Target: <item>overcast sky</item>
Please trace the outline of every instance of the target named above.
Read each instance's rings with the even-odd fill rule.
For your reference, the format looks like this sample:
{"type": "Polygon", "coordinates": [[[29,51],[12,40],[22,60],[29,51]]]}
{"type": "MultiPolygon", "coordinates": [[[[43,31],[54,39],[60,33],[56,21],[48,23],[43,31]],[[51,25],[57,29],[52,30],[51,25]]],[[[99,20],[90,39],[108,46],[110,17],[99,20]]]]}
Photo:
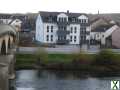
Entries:
{"type": "Polygon", "coordinates": [[[71,12],[89,13],[97,13],[99,9],[100,14],[101,13],[120,13],[120,0],[0,0],[0,13],[25,13],[30,12],[37,13],[39,11],[62,11],[66,12],[68,10],[71,12]]]}

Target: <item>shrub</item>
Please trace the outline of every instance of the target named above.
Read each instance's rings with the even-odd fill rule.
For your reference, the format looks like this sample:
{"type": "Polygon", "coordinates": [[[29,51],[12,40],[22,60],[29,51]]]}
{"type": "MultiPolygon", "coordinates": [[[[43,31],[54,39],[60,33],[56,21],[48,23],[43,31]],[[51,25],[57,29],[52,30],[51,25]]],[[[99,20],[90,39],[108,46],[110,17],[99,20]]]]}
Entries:
{"type": "Polygon", "coordinates": [[[48,61],[48,53],[44,50],[46,49],[40,48],[39,48],[35,55],[36,55],[36,59],[40,62],[38,63],[43,62],[44,62],[44,63],[48,61]]]}
{"type": "Polygon", "coordinates": [[[90,62],[90,57],[89,56],[91,55],[89,55],[84,52],[80,52],[77,54],[73,54],[73,59],[72,57],[74,63],[75,62],[81,64],[89,64],[90,62]]]}
{"type": "Polygon", "coordinates": [[[105,49],[103,50],[102,50],[97,54],[93,63],[95,65],[105,65],[103,66],[109,65],[113,65],[117,64],[115,59],[116,59],[114,52],[110,51],[112,50],[105,49]]]}
{"type": "Polygon", "coordinates": [[[80,52],[77,54],[73,54],[73,56],[71,66],[73,69],[80,69],[87,70],[90,66],[91,60],[90,55],[85,53],[86,52],[80,52]]]}

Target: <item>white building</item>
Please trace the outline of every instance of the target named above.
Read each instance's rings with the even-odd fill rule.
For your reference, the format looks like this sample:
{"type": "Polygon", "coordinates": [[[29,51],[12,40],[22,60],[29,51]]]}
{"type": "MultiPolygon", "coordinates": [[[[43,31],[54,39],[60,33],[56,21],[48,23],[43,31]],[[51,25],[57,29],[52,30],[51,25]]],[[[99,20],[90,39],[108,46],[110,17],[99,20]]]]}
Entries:
{"type": "Polygon", "coordinates": [[[71,13],[68,11],[66,12],[39,12],[36,22],[36,40],[42,43],[53,44],[53,43],[56,44],[72,44],[76,45],[81,44],[81,45],[85,44],[87,45],[89,44],[90,36],[90,31],[91,31],[88,18],[86,14],[76,13],[71,13]]]}
{"type": "Polygon", "coordinates": [[[110,24],[108,25],[101,25],[97,27],[93,30],[91,31],[90,38],[90,43],[93,44],[99,44],[103,46],[108,46],[112,46],[112,40],[111,36],[113,32],[119,28],[120,27],[115,24],[110,24]],[[108,44],[109,44],[110,45],[108,45],[108,44]]]}

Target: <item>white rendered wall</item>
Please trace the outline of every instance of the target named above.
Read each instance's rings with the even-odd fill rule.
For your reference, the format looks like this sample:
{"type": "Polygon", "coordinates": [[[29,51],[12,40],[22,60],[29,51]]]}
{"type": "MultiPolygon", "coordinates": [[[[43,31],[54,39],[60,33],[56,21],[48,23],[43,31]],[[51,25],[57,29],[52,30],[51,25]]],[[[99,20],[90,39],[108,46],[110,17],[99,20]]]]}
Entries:
{"type": "Polygon", "coordinates": [[[107,32],[91,32],[91,36],[89,36],[93,39],[97,40],[101,40],[101,44],[105,45],[106,41],[106,38],[111,35],[113,31],[117,30],[118,26],[116,25],[113,26],[109,29],[105,31],[107,32]]]}
{"type": "Polygon", "coordinates": [[[117,30],[117,28],[120,28],[116,25],[113,26],[104,33],[104,38],[101,39],[101,43],[104,44],[106,43],[106,38],[111,35],[113,31],[117,30]]]}
{"type": "Polygon", "coordinates": [[[35,36],[36,40],[42,43],[44,43],[44,29],[43,25],[44,27],[42,19],[40,15],[38,15],[36,22],[36,35],[35,36]]]}
{"type": "Polygon", "coordinates": [[[70,36],[72,36],[72,43],[70,40],[70,44],[79,44],[80,42],[80,24],[70,24],[70,36]],[[74,33],[74,27],[78,28],[76,29],[77,31],[78,32],[74,33]],[[71,27],[73,27],[73,32],[71,34],[71,27]],[[76,36],[76,42],[74,42],[74,36],[76,36]]]}
{"type": "Polygon", "coordinates": [[[58,39],[57,32],[58,28],[57,24],[53,23],[44,23],[44,43],[56,43],[57,39],[58,39]],[[47,32],[47,26],[49,26],[49,32],[47,32]],[[51,26],[53,26],[53,32],[51,32],[51,26]],[[47,41],[47,35],[49,35],[49,41],[47,41]],[[51,35],[53,35],[53,41],[51,41],[51,35]]]}

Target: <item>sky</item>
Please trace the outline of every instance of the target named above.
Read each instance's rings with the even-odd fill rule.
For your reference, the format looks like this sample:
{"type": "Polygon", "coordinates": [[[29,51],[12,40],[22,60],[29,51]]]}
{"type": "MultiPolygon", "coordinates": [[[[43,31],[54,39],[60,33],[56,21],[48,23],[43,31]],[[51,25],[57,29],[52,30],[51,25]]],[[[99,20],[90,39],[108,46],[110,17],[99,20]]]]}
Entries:
{"type": "Polygon", "coordinates": [[[98,13],[98,9],[100,13],[120,13],[120,0],[0,0],[1,5],[0,6],[0,13],[30,13],[28,12],[37,13],[39,11],[59,11],[66,12],[68,10],[71,12],[88,13],[98,13]]]}

